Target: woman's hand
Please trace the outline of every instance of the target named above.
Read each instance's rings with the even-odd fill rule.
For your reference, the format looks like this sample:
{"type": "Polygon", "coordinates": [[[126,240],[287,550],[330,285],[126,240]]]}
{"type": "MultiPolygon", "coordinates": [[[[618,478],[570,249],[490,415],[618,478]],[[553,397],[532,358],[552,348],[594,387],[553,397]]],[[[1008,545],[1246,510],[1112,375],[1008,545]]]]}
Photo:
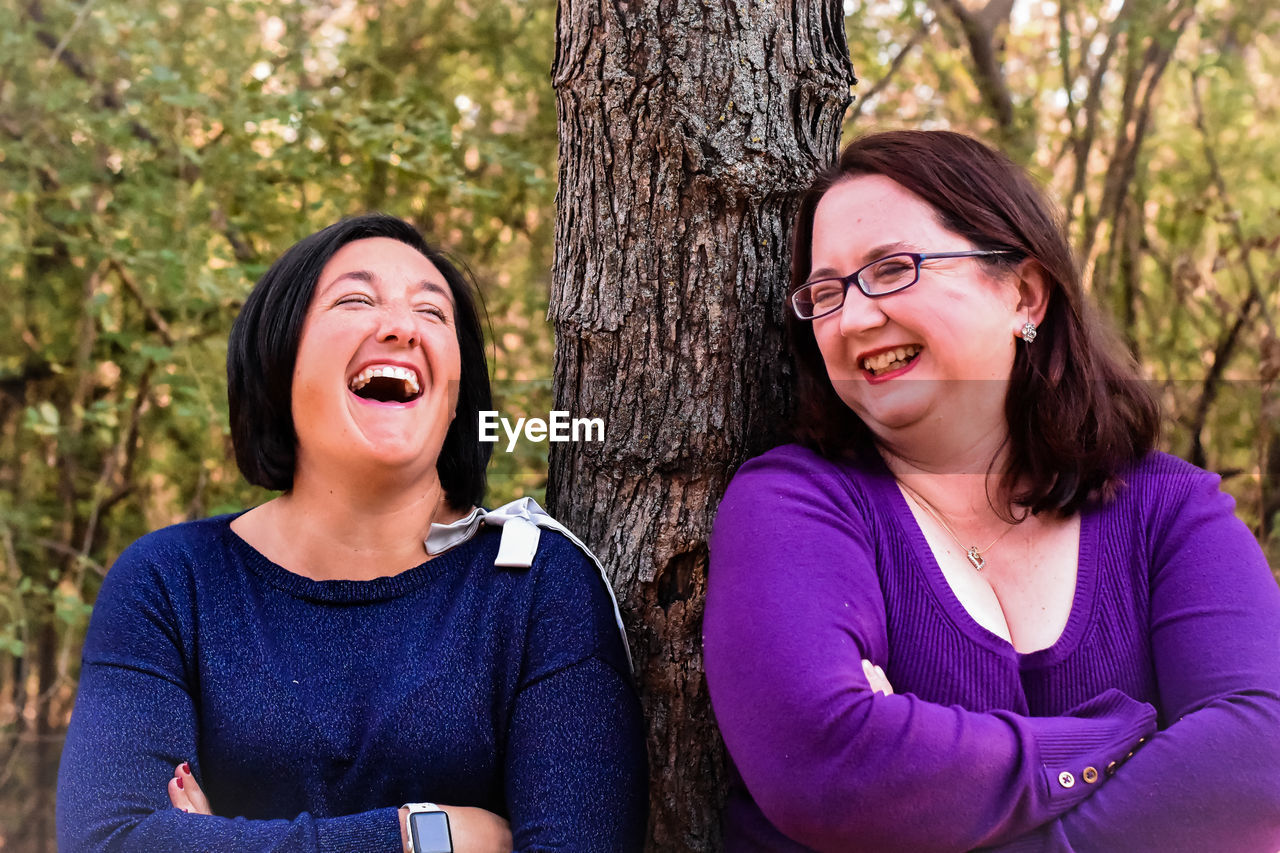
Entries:
{"type": "Polygon", "coordinates": [[[885,695],[892,695],[894,691],[883,670],[866,659],[862,659],[862,666],[864,673],[873,692],[881,693],[885,695]]]}
{"type": "MultiPolygon", "coordinates": [[[[513,853],[513,840],[508,821],[493,813],[480,808],[439,805],[448,816],[454,853],[513,853]]],[[[405,853],[409,851],[407,828],[407,810],[401,807],[399,815],[405,853]]]]}
{"type": "Polygon", "coordinates": [[[175,769],[174,775],[168,785],[168,795],[173,806],[186,812],[209,815],[213,814],[206,797],[191,772],[189,764],[185,762],[175,769]]]}
{"type": "MultiPolygon", "coordinates": [[[[512,853],[513,840],[508,821],[493,813],[480,808],[440,805],[441,810],[448,815],[455,853],[512,853]]],[[[212,811],[206,797],[191,772],[189,764],[185,762],[176,768],[167,788],[172,806],[185,812],[210,815],[212,811]]],[[[402,808],[399,812],[401,831],[406,853],[409,849],[406,822],[408,811],[402,808]]]]}

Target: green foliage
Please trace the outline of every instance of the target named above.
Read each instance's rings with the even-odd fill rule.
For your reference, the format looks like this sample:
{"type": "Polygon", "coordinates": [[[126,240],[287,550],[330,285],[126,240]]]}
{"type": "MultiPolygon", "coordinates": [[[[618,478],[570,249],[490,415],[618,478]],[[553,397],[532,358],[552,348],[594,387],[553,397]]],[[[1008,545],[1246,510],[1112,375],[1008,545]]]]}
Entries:
{"type": "MultiPolygon", "coordinates": [[[[223,368],[227,332],[247,291],[276,256],[296,240],[346,215],[377,209],[408,218],[473,269],[489,311],[494,379],[511,409],[540,415],[549,405],[551,335],[545,317],[552,243],[556,115],[548,80],[555,8],[549,0],[492,2],[480,9],[444,0],[335,5],[242,0],[212,5],[181,0],[101,4],[40,0],[0,7],[0,291],[8,309],[0,331],[0,672],[0,728],[13,730],[34,714],[61,726],[70,707],[80,640],[105,569],[129,542],[151,529],[191,517],[240,509],[270,497],[240,480],[230,451],[223,368]],[[36,653],[51,627],[59,646],[36,653]]],[[[489,480],[491,502],[542,491],[546,450],[524,443],[517,454],[500,453],[489,480]]]]}

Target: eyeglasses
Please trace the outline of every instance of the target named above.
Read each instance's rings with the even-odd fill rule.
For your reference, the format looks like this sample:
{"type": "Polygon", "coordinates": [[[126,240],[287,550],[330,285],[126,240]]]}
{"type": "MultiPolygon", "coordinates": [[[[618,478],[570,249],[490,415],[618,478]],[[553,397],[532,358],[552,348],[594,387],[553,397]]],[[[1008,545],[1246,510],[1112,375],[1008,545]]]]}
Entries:
{"type": "Polygon", "coordinates": [[[993,256],[1015,254],[1015,250],[967,250],[969,251],[926,253],[897,253],[877,259],[849,275],[808,282],[795,290],[790,297],[792,308],[800,320],[814,320],[836,312],[843,306],[849,287],[856,284],[861,292],[871,298],[885,296],[908,288],[919,280],[921,262],[926,260],[993,256]]]}

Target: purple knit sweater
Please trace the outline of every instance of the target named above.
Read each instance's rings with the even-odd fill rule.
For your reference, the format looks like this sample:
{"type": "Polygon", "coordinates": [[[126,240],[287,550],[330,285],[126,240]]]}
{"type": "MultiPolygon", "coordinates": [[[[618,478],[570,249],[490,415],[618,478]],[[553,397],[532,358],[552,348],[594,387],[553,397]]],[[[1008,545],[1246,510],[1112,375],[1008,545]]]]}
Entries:
{"type": "Polygon", "coordinates": [[[714,709],[738,775],[725,816],[727,850],[964,851],[979,848],[1068,851],[1277,851],[1280,847],[1280,591],[1250,531],[1233,516],[1233,500],[1218,489],[1218,478],[1170,456],[1155,453],[1123,475],[1127,485],[1112,502],[1083,509],[1076,592],[1064,634],[1049,648],[1024,655],[973,621],[950,589],[900,492],[882,462],[836,462],[796,446],[785,446],[748,462],[736,475],[721,506],[711,541],[711,568],[704,629],[706,671],[714,709]],[[860,668],[864,656],[883,667],[897,694],[873,695],[860,668]]]}

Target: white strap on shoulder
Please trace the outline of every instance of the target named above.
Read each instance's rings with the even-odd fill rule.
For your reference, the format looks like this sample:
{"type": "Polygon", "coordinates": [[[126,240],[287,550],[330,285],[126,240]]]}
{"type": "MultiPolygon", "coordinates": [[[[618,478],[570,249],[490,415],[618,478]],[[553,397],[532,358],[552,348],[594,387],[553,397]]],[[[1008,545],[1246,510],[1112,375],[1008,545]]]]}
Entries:
{"type": "Polygon", "coordinates": [[[629,666],[634,674],[634,667],[617,600],[603,567],[599,560],[582,541],[538,505],[532,498],[524,497],[491,510],[477,507],[466,517],[450,524],[432,524],[425,545],[427,552],[432,555],[439,554],[473,537],[482,524],[501,527],[503,531],[494,565],[502,567],[530,568],[536,554],[542,529],[551,529],[563,535],[582,551],[598,570],[611,600],[616,622],[621,635],[629,666]]]}

